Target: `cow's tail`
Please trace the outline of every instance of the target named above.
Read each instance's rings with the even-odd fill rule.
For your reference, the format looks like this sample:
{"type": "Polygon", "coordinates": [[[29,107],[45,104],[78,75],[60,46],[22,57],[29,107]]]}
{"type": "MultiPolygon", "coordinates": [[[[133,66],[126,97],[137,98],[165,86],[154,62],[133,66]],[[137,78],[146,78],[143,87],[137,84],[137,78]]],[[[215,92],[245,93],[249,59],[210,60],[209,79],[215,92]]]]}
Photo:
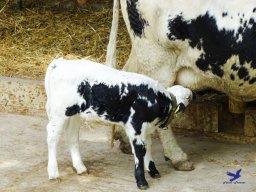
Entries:
{"type": "MultiPolygon", "coordinates": [[[[116,43],[118,27],[119,13],[119,0],[114,0],[113,5],[113,12],[111,29],[108,46],[107,47],[106,61],[106,65],[113,68],[116,68],[116,43]]],[[[111,144],[111,148],[113,148],[114,144],[115,127],[115,125],[112,126],[111,144]]]]}
{"type": "Polygon", "coordinates": [[[113,5],[113,14],[111,30],[110,34],[109,41],[107,48],[106,61],[106,65],[110,67],[115,68],[116,66],[116,43],[118,27],[119,13],[119,0],[114,0],[113,5]]]}

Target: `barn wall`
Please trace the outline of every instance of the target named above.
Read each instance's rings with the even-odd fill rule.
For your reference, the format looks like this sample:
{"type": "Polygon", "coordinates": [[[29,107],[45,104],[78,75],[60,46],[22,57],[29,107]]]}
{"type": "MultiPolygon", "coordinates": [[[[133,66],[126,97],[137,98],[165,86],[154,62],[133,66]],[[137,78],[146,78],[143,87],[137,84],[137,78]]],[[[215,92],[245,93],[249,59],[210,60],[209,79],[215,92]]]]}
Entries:
{"type": "Polygon", "coordinates": [[[13,78],[0,77],[0,91],[1,89],[0,96],[0,111],[3,112],[23,114],[34,115],[46,115],[45,112],[45,105],[46,97],[44,88],[43,81],[28,80],[13,78]]]}

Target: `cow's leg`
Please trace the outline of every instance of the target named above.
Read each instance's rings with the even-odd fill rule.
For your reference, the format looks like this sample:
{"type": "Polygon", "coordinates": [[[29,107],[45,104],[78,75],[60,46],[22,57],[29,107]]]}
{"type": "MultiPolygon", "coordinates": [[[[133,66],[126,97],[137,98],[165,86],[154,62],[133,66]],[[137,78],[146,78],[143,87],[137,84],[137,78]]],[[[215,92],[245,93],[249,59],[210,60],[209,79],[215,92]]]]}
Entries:
{"type": "MultiPolygon", "coordinates": [[[[123,69],[123,70],[133,72],[142,73],[154,79],[157,79],[164,87],[168,87],[172,85],[175,81],[178,68],[175,66],[177,55],[169,50],[156,44],[152,43],[152,41],[151,41],[144,38],[140,39],[134,39],[133,44],[129,58],[123,69]],[[146,58],[146,55],[151,56],[146,58]]],[[[178,145],[171,130],[165,131],[157,129],[164,149],[165,155],[167,157],[171,160],[175,168],[179,170],[193,170],[193,164],[187,160],[187,156],[178,145]]]]}
{"type": "Polygon", "coordinates": [[[148,133],[146,140],[147,141],[146,148],[146,154],[144,160],[145,168],[148,172],[152,178],[159,178],[160,176],[159,172],[156,168],[155,164],[152,157],[151,150],[152,143],[151,139],[151,135],[149,134],[148,133]]]}
{"type": "Polygon", "coordinates": [[[131,147],[128,137],[127,137],[125,132],[123,128],[124,127],[116,126],[115,127],[114,139],[116,140],[119,140],[120,144],[119,147],[122,152],[127,154],[131,154],[132,153],[131,148],[131,147]]]}
{"type": "Polygon", "coordinates": [[[59,179],[59,174],[57,160],[56,156],[57,154],[57,145],[63,129],[65,124],[65,119],[59,119],[57,120],[50,120],[47,126],[47,135],[48,153],[48,167],[47,167],[49,179],[59,179]]]}
{"type": "Polygon", "coordinates": [[[77,172],[77,174],[81,174],[87,171],[87,170],[81,158],[79,146],[79,131],[82,121],[80,116],[77,115],[72,117],[67,121],[66,132],[66,138],[68,142],[69,147],[73,165],[77,172]]]}
{"type": "Polygon", "coordinates": [[[166,157],[171,160],[172,163],[175,169],[189,171],[194,169],[193,163],[189,162],[187,156],[187,154],[179,147],[171,129],[172,128],[166,129],[168,130],[157,129],[158,132],[161,140],[164,151],[165,157],[166,157]]]}

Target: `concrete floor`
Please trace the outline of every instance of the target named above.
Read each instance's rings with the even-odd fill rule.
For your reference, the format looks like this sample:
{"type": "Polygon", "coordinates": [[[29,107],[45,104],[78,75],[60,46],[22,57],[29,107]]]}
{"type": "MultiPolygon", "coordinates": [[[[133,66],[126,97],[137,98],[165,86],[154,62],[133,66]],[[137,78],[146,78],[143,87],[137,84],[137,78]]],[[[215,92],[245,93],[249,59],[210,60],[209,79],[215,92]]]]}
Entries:
{"type": "MultiPolygon", "coordinates": [[[[60,172],[62,181],[58,183],[54,181],[48,181],[46,168],[47,164],[47,156],[46,135],[45,126],[48,120],[43,117],[15,115],[13,114],[0,113],[0,191],[30,191],[78,192],[89,192],[99,191],[114,192],[139,191],[136,186],[133,175],[133,156],[120,153],[117,142],[112,150],[109,143],[110,128],[102,126],[94,129],[83,127],[80,133],[80,138],[82,158],[90,172],[89,175],[78,176],[74,172],[71,165],[70,156],[63,138],[60,143],[58,159],[60,172]]],[[[190,136],[178,135],[177,139],[182,148],[188,153],[190,160],[194,162],[195,166],[195,170],[188,172],[177,171],[172,168],[169,163],[164,160],[163,155],[162,148],[158,139],[153,139],[153,155],[156,165],[162,176],[160,179],[152,179],[146,174],[150,187],[147,191],[168,192],[256,192],[256,145],[250,144],[242,145],[220,142],[201,136],[190,136]],[[229,181],[230,177],[226,175],[226,171],[235,172],[240,169],[242,169],[240,178],[230,184],[224,183],[229,181]]]]}

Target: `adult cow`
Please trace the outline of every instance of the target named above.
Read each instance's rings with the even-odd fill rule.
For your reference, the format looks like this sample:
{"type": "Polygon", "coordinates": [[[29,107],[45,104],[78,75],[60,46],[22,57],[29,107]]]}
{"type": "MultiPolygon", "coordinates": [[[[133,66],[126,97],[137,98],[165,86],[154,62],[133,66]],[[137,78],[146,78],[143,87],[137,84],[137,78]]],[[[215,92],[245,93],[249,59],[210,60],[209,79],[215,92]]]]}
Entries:
{"type": "MultiPolygon", "coordinates": [[[[194,89],[209,87],[225,93],[235,100],[241,102],[254,100],[256,97],[256,0],[235,0],[231,1],[209,0],[120,0],[123,17],[128,30],[132,45],[131,53],[127,62],[123,70],[141,73],[149,76],[160,81],[166,87],[175,84],[179,84],[194,89]]],[[[160,138],[163,144],[165,155],[172,160],[178,169],[190,169],[186,166],[183,166],[187,159],[186,155],[177,145],[170,129],[168,134],[162,131],[159,131],[160,138]]],[[[115,43],[110,43],[108,48],[107,65],[115,66],[115,60],[111,58],[111,51],[115,50],[115,43]]],[[[114,11],[112,30],[118,29],[113,27],[118,21],[114,11]]],[[[110,42],[115,42],[115,33],[111,32],[110,42]]]]}

